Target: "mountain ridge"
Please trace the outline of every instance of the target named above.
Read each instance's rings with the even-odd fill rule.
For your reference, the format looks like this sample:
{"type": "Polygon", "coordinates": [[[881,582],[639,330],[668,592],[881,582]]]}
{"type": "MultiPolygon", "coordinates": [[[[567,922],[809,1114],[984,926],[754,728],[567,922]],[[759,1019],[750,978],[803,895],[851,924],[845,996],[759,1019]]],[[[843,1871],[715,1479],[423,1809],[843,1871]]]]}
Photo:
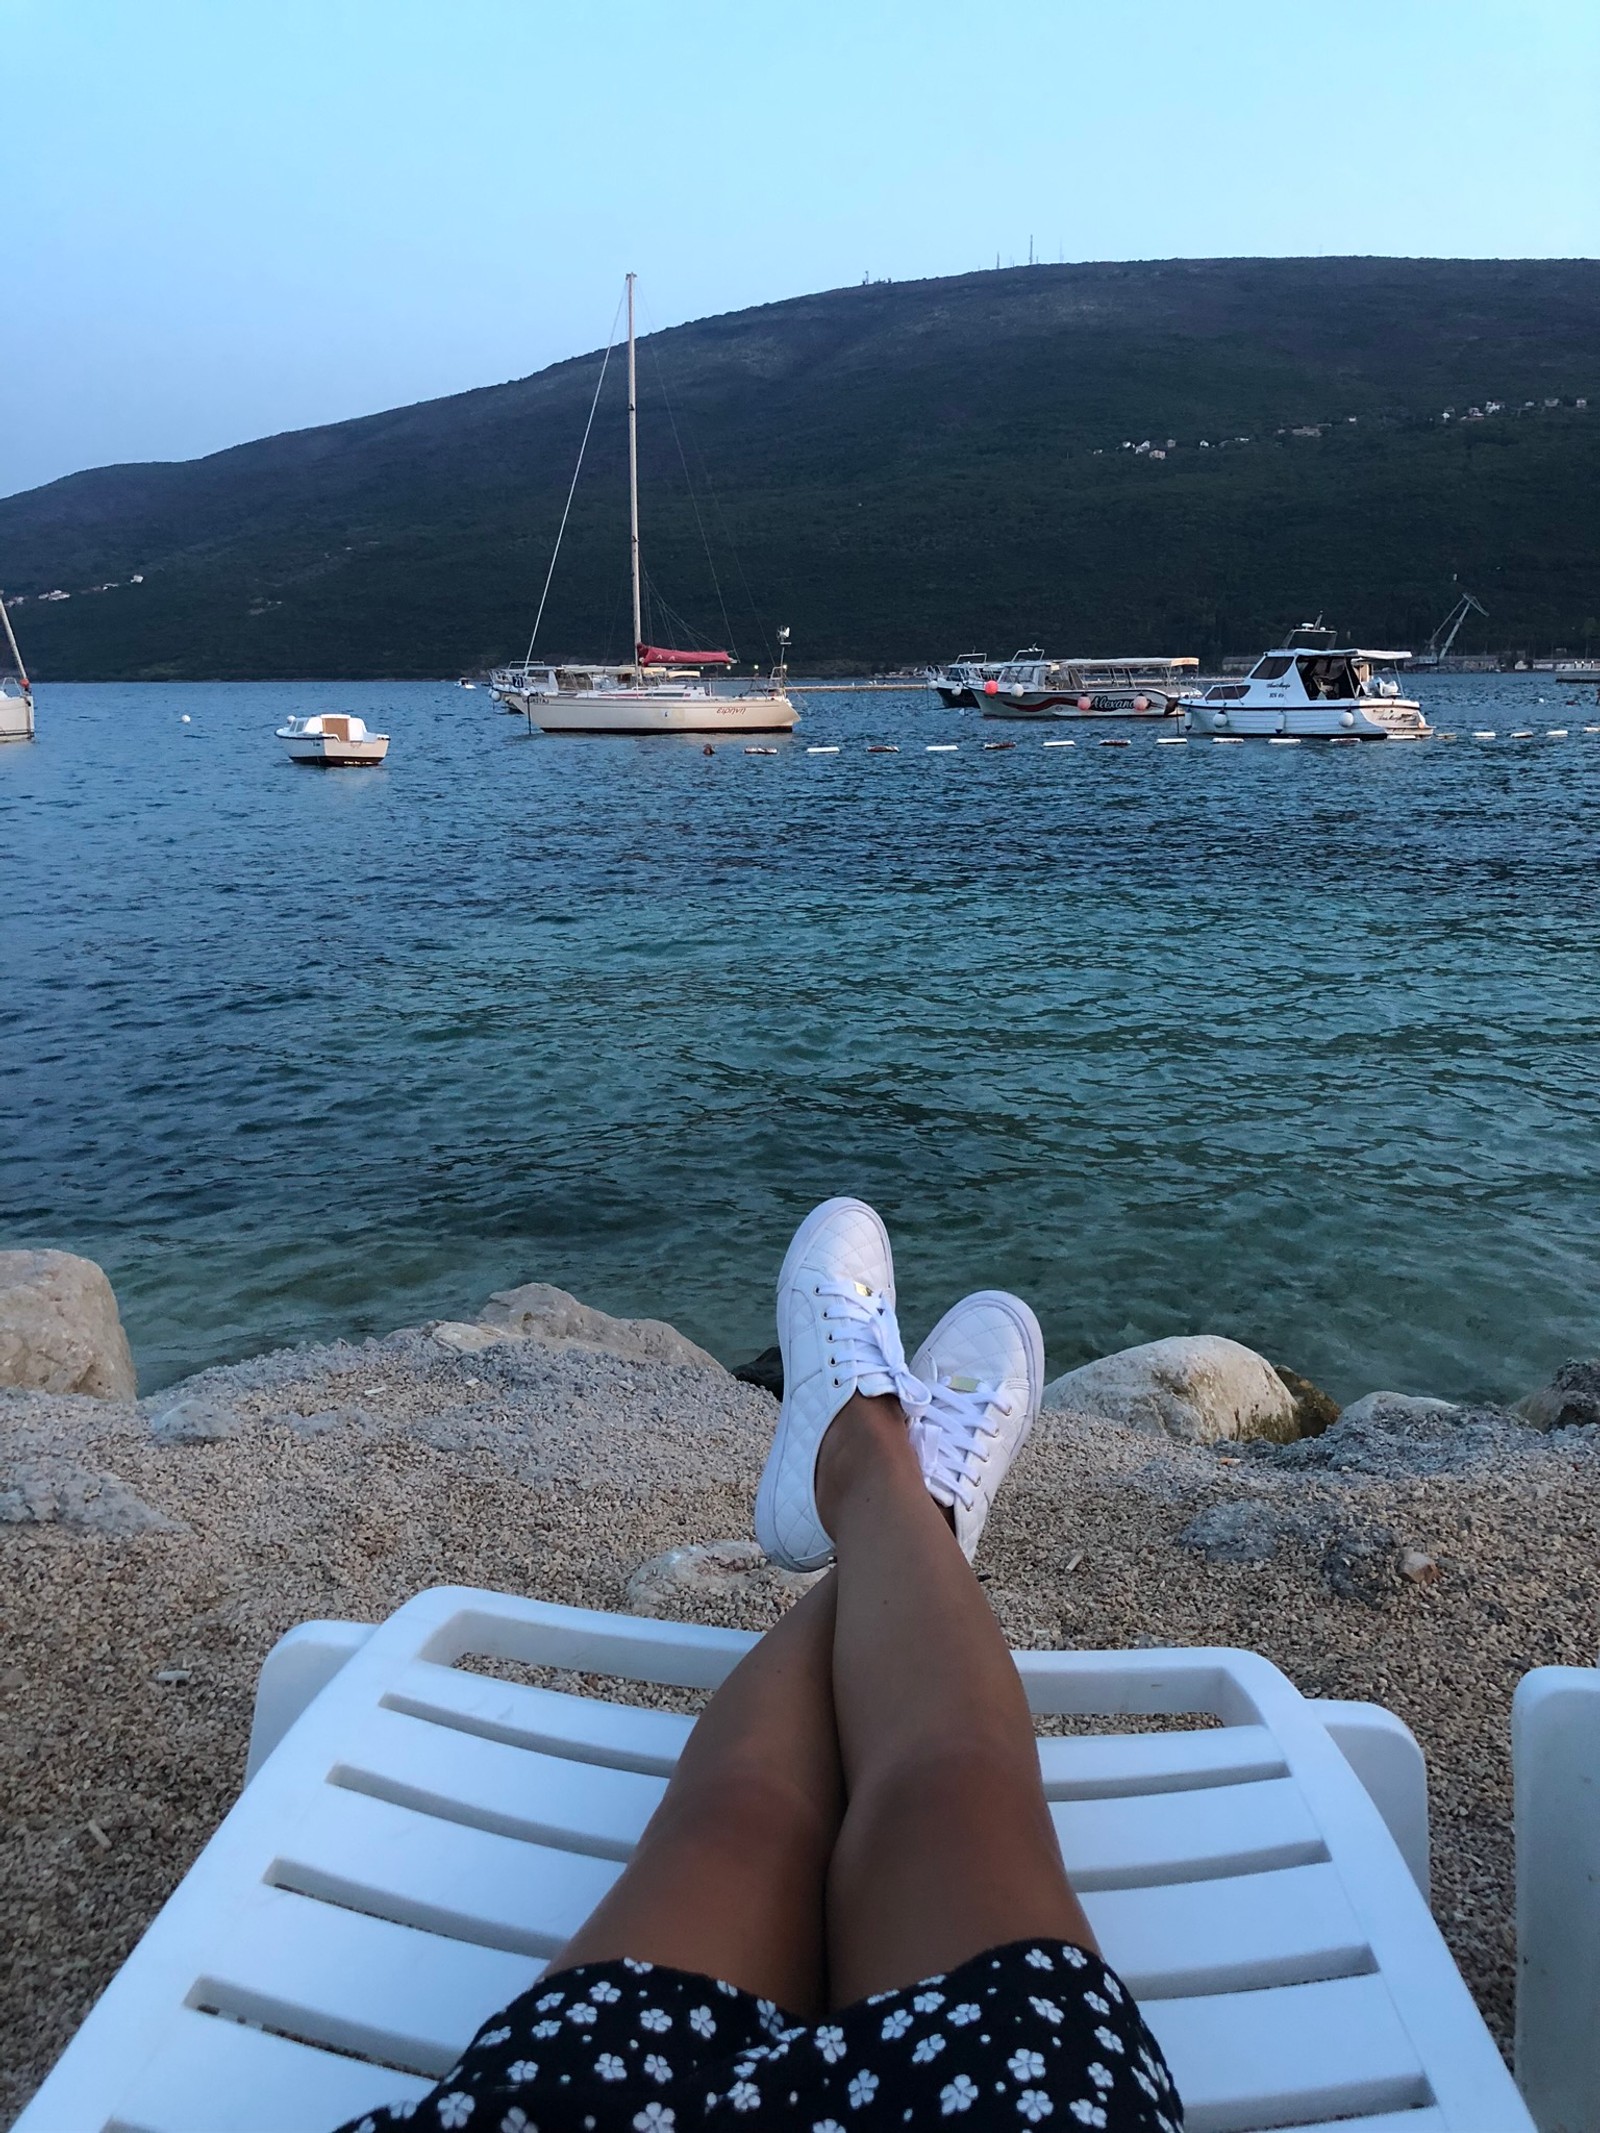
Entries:
{"type": "MultiPolygon", "coordinates": [[[[813,669],[941,656],[973,641],[1228,652],[1254,649],[1298,609],[1323,607],[1359,634],[1417,641],[1438,621],[1458,575],[1488,606],[1487,642],[1535,645],[1600,637],[1600,534],[1590,502],[1600,468],[1600,409],[1577,406],[1600,380],[1600,262],[1314,259],[1100,263],[1034,267],[814,293],[667,328],[639,342],[644,540],[654,614],[758,657],[779,620],[794,626],[798,659],[813,669]]],[[[0,502],[0,583],[27,600],[14,618],[40,676],[134,678],[453,673],[521,653],[597,376],[598,349],[516,380],[226,447],[197,460],[91,468],[0,502]]],[[[626,511],[620,363],[613,361],[556,579],[546,648],[590,656],[626,653],[626,511]]]]}

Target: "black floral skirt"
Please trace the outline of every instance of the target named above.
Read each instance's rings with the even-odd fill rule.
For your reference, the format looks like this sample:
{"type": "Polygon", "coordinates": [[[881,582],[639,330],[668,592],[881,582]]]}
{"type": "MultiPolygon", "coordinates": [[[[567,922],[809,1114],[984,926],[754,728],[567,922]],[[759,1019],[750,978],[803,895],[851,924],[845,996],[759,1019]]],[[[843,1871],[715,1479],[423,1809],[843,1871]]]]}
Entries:
{"type": "Polygon", "coordinates": [[[1034,1940],[987,1951],[948,1973],[856,2003],[820,2023],[799,2022],[730,1984],[632,1959],[577,1966],[536,1985],[483,2027],[454,2069],[422,2101],[377,2110],[340,2133],[383,2133],[400,2125],[482,2133],[696,2133],[702,2128],[794,2128],[799,2133],[863,2133],[956,2118],[963,2130],[1049,2127],[1049,2133],[1178,2133],[1183,2109],[1161,2054],[1125,1986],[1098,1958],[1068,1943],[1034,1940]]]}

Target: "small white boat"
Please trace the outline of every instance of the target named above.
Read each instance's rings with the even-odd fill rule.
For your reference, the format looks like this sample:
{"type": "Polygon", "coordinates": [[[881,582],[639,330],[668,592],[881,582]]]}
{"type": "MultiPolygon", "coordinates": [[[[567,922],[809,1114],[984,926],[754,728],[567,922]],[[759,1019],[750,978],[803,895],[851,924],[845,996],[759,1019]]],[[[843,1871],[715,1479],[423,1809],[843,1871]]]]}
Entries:
{"type": "Polygon", "coordinates": [[[985,679],[999,670],[988,662],[985,652],[967,652],[942,667],[927,669],[926,684],[938,695],[946,708],[975,707],[985,679]]]}
{"type": "Polygon", "coordinates": [[[1290,633],[1287,645],[1264,654],[1244,680],[1218,683],[1180,700],[1189,730],[1219,738],[1292,738],[1415,739],[1432,735],[1417,701],[1402,696],[1397,670],[1412,657],[1410,653],[1337,646],[1335,632],[1318,624],[1303,625],[1290,633]]]}
{"type": "Polygon", "coordinates": [[[1193,655],[1101,658],[1081,656],[1051,659],[1032,649],[986,674],[978,693],[985,717],[1001,719],[1160,718],[1176,715],[1181,691],[1200,663],[1193,655]]]}
{"type": "Polygon", "coordinates": [[[34,735],[34,706],[31,685],[23,665],[4,600],[0,596],[0,742],[31,739],[34,735]]]}
{"type": "Polygon", "coordinates": [[[389,735],[370,733],[361,717],[349,714],[318,714],[291,718],[276,731],[276,737],[285,743],[291,761],[323,767],[359,767],[383,763],[389,748],[389,735]]]}
{"type": "Polygon", "coordinates": [[[523,662],[494,669],[489,676],[490,694],[503,708],[514,715],[525,716],[526,700],[550,698],[558,694],[560,683],[557,667],[553,664],[523,662]]]}

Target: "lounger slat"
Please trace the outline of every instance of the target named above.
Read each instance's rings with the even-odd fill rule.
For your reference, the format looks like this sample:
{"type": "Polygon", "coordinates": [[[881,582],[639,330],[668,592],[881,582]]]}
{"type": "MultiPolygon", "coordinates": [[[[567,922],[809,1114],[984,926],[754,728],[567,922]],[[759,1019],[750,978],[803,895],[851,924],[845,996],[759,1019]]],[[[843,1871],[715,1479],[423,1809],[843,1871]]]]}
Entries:
{"type": "Polygon", "coordinates": [[[1085,1909],[1107,1959],[1141,2000],[1254,1990],[1371,1972],[1375,1960],[1334,1867],[1319,1864],[1215,1882],[1201,1881],[1163,1887],[1107,1890],[1086,1895],[1085,1909]]]}
{"type": "Polygon", "coordinates": [[[1286,1775],[1284,1756],[1266,1727],[1254,1726],[1133,1735],[1096,1735],[1072,1738],[1041,1738],[1037,1744],[1046,1794],[1050,1799],[1107,1798],[1131,1794],[1166,1792],[1263,1780],[1286,1775]]]}
{"type": "Polygon", "coordinates": [[[1186,2133],[1244,2133],[1380,2112],[1402,2112],[1434,2101],[1424,2070],[1382,1978],[1361,1977],[1233,1995],[1151,2002],[1144,2010],[1184,2099],[1186,2133]]]}
{"type": "Polygon", "coordinates": [[[274,1885],[454,1939],[518,1954],[548,1957],[577,1929],[622,1870],[619,1862],[508,1838],[330,1786],[323,1791],[280,1850],[269,1875],[274,1885]]]}
{"type": "Polygon", "coordinates": [[[266,1889],[219,1947],[189,1999],[196,2008],[255,2023],[304,2043],[323,2046],[436,2080],[448,2071],[484,2020],[532,1985],[545,1966],[540,1959],[468,1944],[337,1907],[280,1889],[266,1889]]]}
{"type": "Polygon", "coordinates": [[[322,2133],[379,2105],[421,2098],[434,2085],[425,2079],[307,2047],[236,2023],[183,2008],[163,2018],[163,2045],[123,2087],[111,2116],[61,2116],[48,2121],[56,2133],[288,2133],[322,2133]]]}
{"type": "Polygon", "coordinates": [[[1415,2110],[1362,2116],[1354,2119],[1324,2120],[1296,2129],[1296,2133],[1448,2133],[1448,2121],[1436,2105],[1427,2105],[1415,2110]]]}
{"type": "Polygon", "coordinates": [[[1326,1857],[1326,1849],[1298,1786],[1286,1778],[1227,1787],[1135,1797],[1053,1803],[1051,1812],[1066,1867],[1079,1891],[1214,1879],[1312,1863],[1326,1857]]]}
{"type": "Polygon", "coordinates": [[[401,1672],[383,1700],[388,1707],[491,1738],[596,1765],[669,1776],[694,1720],[678,1713],[611,1702],[598,1698],[501,1680],[425,1661],[415,1661],[401,1672]]]}
{"type": "Polygon", "coordinates": [[[620,1860],[627,1858],[666,1788],[662,1778],[605,1766],[593,1766],[443,1727],[393,1710],[374,1709],[334,1772],[336,1783],[485,1829],[620,1860]]]}

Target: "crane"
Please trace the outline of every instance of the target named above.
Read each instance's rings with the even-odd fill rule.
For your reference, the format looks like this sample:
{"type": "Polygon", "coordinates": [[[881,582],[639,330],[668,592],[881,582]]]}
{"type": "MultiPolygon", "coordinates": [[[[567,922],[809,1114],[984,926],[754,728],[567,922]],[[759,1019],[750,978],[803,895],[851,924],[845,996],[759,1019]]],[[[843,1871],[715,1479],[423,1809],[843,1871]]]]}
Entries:
{"type": "Polygon", "coordinates": [[[1429,637],[1427,650],[1418,655],[1416,664],[1421,667],[1437,668],[1449,654],[1456,636],[1469,612],[1475,612],[1487,619],[1487,610],[1470,593],[1463,591],[1455,606],[1429,637]]]}

